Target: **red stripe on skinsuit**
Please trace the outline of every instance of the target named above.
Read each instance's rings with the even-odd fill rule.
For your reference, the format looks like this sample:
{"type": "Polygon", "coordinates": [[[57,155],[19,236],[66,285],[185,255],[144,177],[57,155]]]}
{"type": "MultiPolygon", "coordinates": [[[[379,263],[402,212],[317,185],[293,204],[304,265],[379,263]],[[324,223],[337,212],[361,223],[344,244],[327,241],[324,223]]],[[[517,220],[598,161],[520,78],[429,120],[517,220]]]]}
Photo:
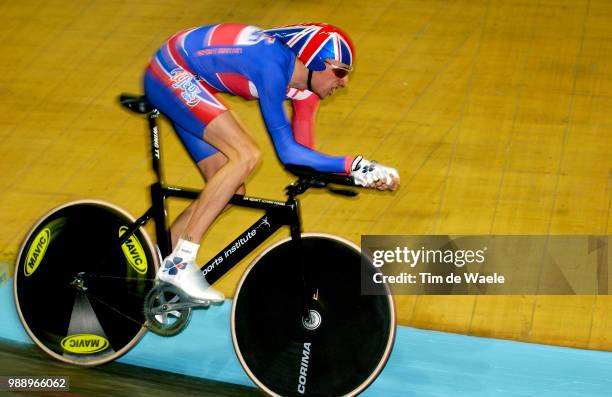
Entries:
{"type": "Polygon", "coordinates": [[[236,73],[218,73],[217,76],[228,89],[233,93],[237,95],[246,99],[254,99],[250,92],[248,79],[241,75],[236,73]]]}
{"type": "Polygon", "coordinates": [[[229,46],[234,45],[240,33],[247,25],[241,24],[226,23],[224,24],[218,25],[210,38],[210,46],[229,46]]]}
{"type": "Polygon", "coordinates": [[[192,70],[188,66],[186,61],[181,53],[177,47],[177,43],[182,36],[181,34],[177,34],[170,39],[168,43],[169,50],[171,55],[179,66],[186,70],[195,75],[192,70]]]}

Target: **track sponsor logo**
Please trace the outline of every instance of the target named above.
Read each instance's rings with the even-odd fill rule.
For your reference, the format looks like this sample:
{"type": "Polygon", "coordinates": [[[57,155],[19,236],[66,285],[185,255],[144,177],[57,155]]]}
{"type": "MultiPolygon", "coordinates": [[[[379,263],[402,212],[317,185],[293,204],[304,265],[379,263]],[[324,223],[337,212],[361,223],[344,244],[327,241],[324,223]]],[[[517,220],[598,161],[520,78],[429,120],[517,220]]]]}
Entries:
{"type": "Polygon", "coordinates": [[[25,264],[24,269],[25,276],[31,276],[36,270],[40,264],[45,254],[51,240],[51,231],[49,227],[45,227],[37,234],[32,243],[28,251],[25,264]]]}
{"type": "Polygon", "coordinates": [[[305,394],[306,390],[307,378],[309,364],[311,352],[310,353],[311,347],[311,343],[304,343],[303,347],[299,373],[297,391],[301,394],[305,394]]]}
{"type": "Polygon", "coordinates": [[[76,354],[94,354],[106,350],[110,345],[109,341],[105,338],[97,335],[89,334],[75,334],[73,335],[69,335],[61,341],[61,346],[65,351],[76,354]]]}
{"type": "MultiPolygon", "coordinates": [[[[137,237],[133,233],[122,245],[122,249],[125,257],[128,262],[135,271],[140,274],[146,274],[147,270],[147,259],[144,251],[137,237]]],[[[119,229],[119,234],[120,238],[128,229],[128,226],[121,226],[119,229]]]]}

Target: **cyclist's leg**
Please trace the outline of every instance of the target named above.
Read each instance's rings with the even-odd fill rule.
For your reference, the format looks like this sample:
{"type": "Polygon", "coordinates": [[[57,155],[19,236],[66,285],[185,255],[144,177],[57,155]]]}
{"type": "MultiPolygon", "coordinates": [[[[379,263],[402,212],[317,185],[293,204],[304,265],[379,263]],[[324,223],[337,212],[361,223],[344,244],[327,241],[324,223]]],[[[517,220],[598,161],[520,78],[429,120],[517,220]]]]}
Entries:
{"type": "MultiPolygon", "coordinates": [[[[253,142],[233,116],[229,113],[225,115],[228,109],[214,96],[214,90],[195,78],[192,74],[175,64],[167,65],[157,57],[152,62],[145,76],[145,92],[149,100],[172,121],[176,131],[208,182],[223,167],[236,168],[238,164],[246,164],[253,155],[258,156],[258,150],[253,142]],[[226,153],[205,141],[204,134],[214,136],[217,129],[223,134],[226,129],[239,132],[231,137],[228,145],[224,145],[226,153]],[[227,119],[219,128],[208,124],[219,124],[216,118],[222,115],[220,120],[227,119]],[[178,75],[181,84],[175,84],[178,75]]],[[[173,240],[177,241],[175,236],[180,236],[191,218],[191,214],[198,205],[199,199],[186,213],[182,214],[173,230],[173,240]]],[[[199,242],[208,226],[219,213],[215,210],[209,215],[207,211],[203,218],[207,220],[203,227],[197,228],[196,235],[192,236],[190,241],[199,242]]],[[[232,195],[237,192],[242,183],[232,191],[232,195]]],[[[230,198],[224,199],[223,208],[230,198]]],[[[229,185],[226,181],[222,190],[229,185]]],[[[222,139],[219,144],[223,145],[222,139]]],[[[216,208],[214,204],[211,208],[216,208]]]]}
{"type": "Polygon", "coordinates": [[[208,228],[227,204],[232,196],[254,169],[259,161],[259,149],[230,112],[224,112],[212,120],[201,133],[206,141],[218,149],[227,157],[227,161],[211,176],[193,206],[190,214],[186,214],[182,222],[186,223],[185,229],[179,238],[171,254],[164,261],[164,265],[158,274],[158,279],[172,284],[180,288],[194,299],[206,301],[219,302],[224,299],[223,294],[211,288],[200,272],[195,262],[200,241],[208,228]]]}
{"type": "Polygon", "coordinates": [[[233,195],[255,168],[260,160],[260,152],[255,143],[231,112],[223,112],[208,124],[203,134],[204,140],[221,151],[227,157],[227,161],[214,173],[208,181],[193,209],[193,211],[182,236],[186,241],[199,242],[208,228],[230,200],[233,195]]]}
{"type": "Polygon", "coordinates": [[[188,71],[175,64],[168,64],[168,59],[158,57],[153,60],[145,76],[145,92],[149,100],[176,125],[179,125],[201,142],[219,150],[227,157],[227,161],[210,179],[200,195],[186,221],[186,228],[170,256],[166,258],[158,276],[162,280],[173,284],[182,289],[194,299],[217,301],[223,300],[223,295],[209,287],[199,271],[195,261],[201,238],[214,219],[218,216],[234,193],[252,171],[259,160],[259,151],[255,144],[227,108],[214,95],[210,87],[205,85],[188,71]]]}
{"type": "MultiPolygon", "coordinates": [[[[174,128],[192,158],[197,165],[204,179],[207,181],[227,162],[227,157],[201,139],[197,138],[182,127],[175,124],[174,128]]],[[[174,221],[171,227],[171,235],[172,247],[174,247],[185,229],[197,202],[195,199],[174,221]]],[[[244,183],[234,192],[237,194],[245,194],[246,190],[244,183]]],[[[225,208],[226,209],[230,207],[229,203],[225,208]]]]}

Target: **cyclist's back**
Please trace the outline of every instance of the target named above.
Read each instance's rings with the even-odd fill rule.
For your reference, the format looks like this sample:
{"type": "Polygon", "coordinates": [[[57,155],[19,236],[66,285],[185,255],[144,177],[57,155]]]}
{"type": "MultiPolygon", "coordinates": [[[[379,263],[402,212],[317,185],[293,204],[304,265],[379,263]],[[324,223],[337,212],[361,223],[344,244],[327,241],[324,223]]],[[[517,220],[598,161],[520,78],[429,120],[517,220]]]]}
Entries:
{"type": "Polygon", "coordinates": [[[265,90],[267,95],[285,91],[290,79],[295,56],[286,46],[263,33],[261,28],[242,24],[232,24],[226,23],[185,30],[174,35],[160,49],[151,65],[152,68],[160,67],[167,71],[182,69],[200,77],[212,90],[242,97],[246,99],[256,99],[259,91],[265,90]]]}

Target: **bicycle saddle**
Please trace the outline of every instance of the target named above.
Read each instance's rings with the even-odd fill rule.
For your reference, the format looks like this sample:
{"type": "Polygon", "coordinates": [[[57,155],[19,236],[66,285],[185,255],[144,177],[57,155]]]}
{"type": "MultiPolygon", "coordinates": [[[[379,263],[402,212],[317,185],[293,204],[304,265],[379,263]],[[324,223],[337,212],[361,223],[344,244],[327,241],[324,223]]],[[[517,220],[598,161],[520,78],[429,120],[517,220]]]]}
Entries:
{"type": "Polygon", "coordinates": [[[143,114],[147,114],[151,112],[156,109],[148,101],[144,95],[141,96],[128,94],[121,94],[119,97],[120,103],[127,109],[136,113],[143,114]]]}

